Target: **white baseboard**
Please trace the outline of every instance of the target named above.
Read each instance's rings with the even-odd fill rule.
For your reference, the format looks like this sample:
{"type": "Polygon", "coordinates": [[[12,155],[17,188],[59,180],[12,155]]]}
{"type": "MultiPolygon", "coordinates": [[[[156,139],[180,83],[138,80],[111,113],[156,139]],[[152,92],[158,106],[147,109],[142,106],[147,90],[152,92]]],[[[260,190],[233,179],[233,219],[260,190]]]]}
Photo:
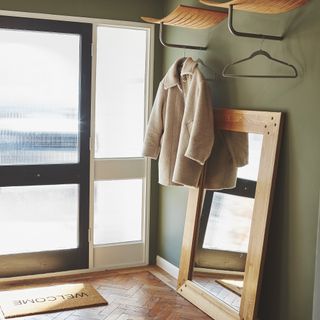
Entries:
{"type": "Polygon", "coordinates": [[[320,200],[319,203],[319,208],[318,221],[317,242],[316,250],[315,267],[314,289],[313,308],[313,320],[320,320],[320,200]]]}
{"type": "Polygon", "coordinates": [[[156,259],[156,265],[162,269],[163,270],[170,274],[170,275],[176,279],[178,279],[179,270],[180,269],[166,260],[159,256],[157,256],[156,259]]]}

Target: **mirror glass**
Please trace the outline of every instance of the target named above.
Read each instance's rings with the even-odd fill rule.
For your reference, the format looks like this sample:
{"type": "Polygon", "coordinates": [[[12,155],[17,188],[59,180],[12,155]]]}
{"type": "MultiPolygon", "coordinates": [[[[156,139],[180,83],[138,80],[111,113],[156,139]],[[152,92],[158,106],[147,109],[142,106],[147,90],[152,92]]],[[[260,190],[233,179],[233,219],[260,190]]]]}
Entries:
{"type": "Polygon", "coordinates": [[[211,158],[208,162],[206,176],[211,181],[205,181],[204,185],[215,186],[213,190],[205,190],[195,251],[192,280],[202,287],[208,293],[226,304],[239,313],[240,306],[251,225],[261,153],[263,138],[263,134],[234,132],[221,130],[216,133],[216,139],[211,158]]]}

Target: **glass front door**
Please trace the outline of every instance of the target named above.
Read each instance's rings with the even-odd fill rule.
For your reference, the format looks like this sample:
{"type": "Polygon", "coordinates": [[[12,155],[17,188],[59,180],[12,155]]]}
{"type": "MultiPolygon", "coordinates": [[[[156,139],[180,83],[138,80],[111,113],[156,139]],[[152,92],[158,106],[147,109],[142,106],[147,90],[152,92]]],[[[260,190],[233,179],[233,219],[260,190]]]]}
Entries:
{"type": "Polygon", "coordinates": [[[147,119],[149,59],[150,33],[147,29],[119,26],[98,25],[95,30],[97,40],[95,69],[96,73],[95,114],[94,154],[93,159],[94,166],[93,203],[94,220],[93,227],[93,267],[97,269],[126,267],[146,264],[148,260],[147,244],[148,240],[147,201],[148,189],[147,185],[148,161],[142,157],[142,149],[145,123],[147,119]]]}
{"type": "Polygon", "coordinates": [[[0,277],[6,277],[84,268],[88,268],[89,188],[89,159],[91,64],[91,48],[92,26],[88,24],[9,17],[0,17],[0,209],[0,277]]]}

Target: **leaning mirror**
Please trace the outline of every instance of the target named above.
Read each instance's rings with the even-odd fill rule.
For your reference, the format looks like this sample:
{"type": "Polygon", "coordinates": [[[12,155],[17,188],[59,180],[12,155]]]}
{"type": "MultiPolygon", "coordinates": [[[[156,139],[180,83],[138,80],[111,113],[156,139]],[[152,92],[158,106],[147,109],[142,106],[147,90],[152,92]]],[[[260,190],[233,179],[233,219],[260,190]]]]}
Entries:
{"type": "Polygon", "coordinates": [[[190,189],[189,194],[177,290],[180,294],[193,303],[214,319],[218,320],[239,319],[251,320],[256,318],[258,300],[271,210],[272,200],[280,142],[283,115],[281,113],[224,109],[215,109],[215,144],[210,158],[207,162],[200,187],[196,189],[190,189]]]}

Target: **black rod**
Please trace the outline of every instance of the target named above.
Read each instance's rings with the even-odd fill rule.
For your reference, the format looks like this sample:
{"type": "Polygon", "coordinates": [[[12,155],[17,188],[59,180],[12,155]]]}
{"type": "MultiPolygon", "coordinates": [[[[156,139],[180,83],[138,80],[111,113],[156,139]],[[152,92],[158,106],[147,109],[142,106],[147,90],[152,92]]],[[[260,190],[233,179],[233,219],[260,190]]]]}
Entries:
{"type": "Polygon", "coordinates": [[[229,30],[233,35],[241,37],[245,37],[261,39],[276,40],[280,41],[284,39],[284,37],[282,36],[277,36],[261,34],[251,33],[236,31],[233,25],[233,6],[235,5],[231,5],[229,6],[228,15],[228,26],[229,30]]]}
{"type": "Polygon", "coordinates": [[[177,48],[185,49],[200,50],[207,50],[207,45],[206,47],[196,46],[187,45],[175,44],[171,43],[171,44],[166,42],[163,38],[163,22],[160,22],[159,37],[159,39],[161,43],[164,47],[177,48]]]}

